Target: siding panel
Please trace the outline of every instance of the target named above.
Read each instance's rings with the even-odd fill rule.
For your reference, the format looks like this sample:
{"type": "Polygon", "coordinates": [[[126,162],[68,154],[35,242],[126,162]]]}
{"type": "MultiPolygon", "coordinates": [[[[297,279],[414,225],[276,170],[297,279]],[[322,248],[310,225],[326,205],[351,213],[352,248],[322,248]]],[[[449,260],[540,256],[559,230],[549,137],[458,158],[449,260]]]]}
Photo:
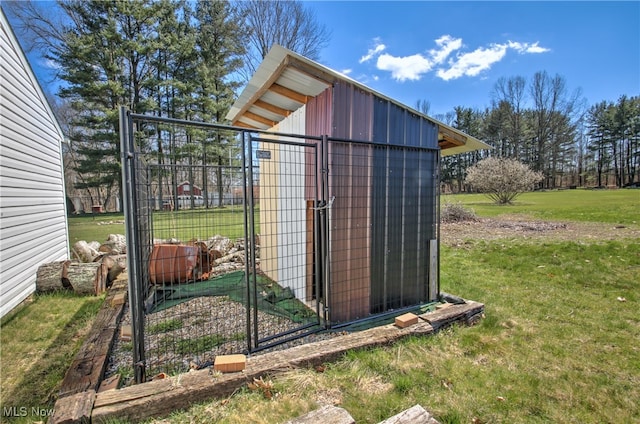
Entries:
{"type": "Polygon", "coordinates": [[[0,244],[0,316],[3,316],[35,290],[36,269],[43,263],[68,259],[68,243],[65,196],[61,152],[62,133],[17,41],[2,11],[0,11],[0,54],[3,59],[1,64],[3,77],[0,81],[0,102],[3,106],[0,110],[0,121],[2,136],[0,140],[0,244]]]}
{"type": "Polygon", "coordinates": [[[437,236],[435,229],[436,175],[435,170],[436,152],[413,151],[410,147],[437,147],[437,127],[417,115],[383,99],[376,98],[374,102],[373,140],[379,143],[408,146],[408,149],[392,148],[375,148],[373,170],[371,240],[371,313],[383,312],[393,308],[414,305],[428,300],[429,241],[437,236]]]}
{"type": "MultiPolygon", "coordinates": [[[[371,250],[370,218],[372,175],[372,147],[366,144],[333,142],[329,146],[330,167],[329,174],[329,196],[335,196],[335,201],[330,212],[331,245],[331,273],[330,314],[332,322],[340,322],[367,317],[370,313],[370,293],[371,277],[370,272],[371,250]]],[[[373,121],[373,96],[347,83],[338,83],[334,86],[333,119],[333,137],[362,141],[371,141],[373,121]]]]}

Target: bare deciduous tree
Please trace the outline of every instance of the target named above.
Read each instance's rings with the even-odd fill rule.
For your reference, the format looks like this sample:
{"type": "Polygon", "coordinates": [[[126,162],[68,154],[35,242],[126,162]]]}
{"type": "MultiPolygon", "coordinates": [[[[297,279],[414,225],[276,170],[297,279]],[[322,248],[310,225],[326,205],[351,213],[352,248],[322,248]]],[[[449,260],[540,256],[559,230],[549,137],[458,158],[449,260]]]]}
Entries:
{"type": "Polygon", "coordinates": [[[250,0],[240,3],[250,33],[248,50],[246,58],[246,71],[249,76],[253,74],[272,46],[278,44],[313,60],[317,60],[321,49],[326,46],[330,37],[330,33],[325,26],[318,23],[313,12],[305,7],[303,3],[296,1],[275,0],[271,1],[250,0]]]}
{"type": "Polygon", "coordinates": [[[484,193],[498,204],[510,204],[521,193],[532,190],[535,184],[543,179],[542,173],[534,171],[526,165],[514,159],[500,158],[490,157],[479,162],[467,170],[467,176],[465,182],[471,185],[477,190],[484,193]]]}

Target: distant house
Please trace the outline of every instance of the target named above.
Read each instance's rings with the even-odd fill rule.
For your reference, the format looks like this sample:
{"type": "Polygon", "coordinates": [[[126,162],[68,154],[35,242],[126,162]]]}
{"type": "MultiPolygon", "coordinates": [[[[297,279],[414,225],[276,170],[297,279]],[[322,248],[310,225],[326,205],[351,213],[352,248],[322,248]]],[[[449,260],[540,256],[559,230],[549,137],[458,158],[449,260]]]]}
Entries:
{"type": "Polygon", "coordinates": [[[0,82],[0,208],[0,317],[5,315],[35,291],[36,271],[42,263],[69,259],[69,242],[66,215],[65,189],[61,146],[63,141],[63,133],[14,34],[2,9],[0,9],[0,60],[2,75],[0,82]]]}
{"type": "Polygon", "coordinates": [[[197,196],[202,196],[202,192],[201,188],[194,184],[194,185],[191,184],[187,181],[184,182],[177,186],[177,192],[178,196],[182,196],[183,195],[188,196],[192,195],[197,196]]]}

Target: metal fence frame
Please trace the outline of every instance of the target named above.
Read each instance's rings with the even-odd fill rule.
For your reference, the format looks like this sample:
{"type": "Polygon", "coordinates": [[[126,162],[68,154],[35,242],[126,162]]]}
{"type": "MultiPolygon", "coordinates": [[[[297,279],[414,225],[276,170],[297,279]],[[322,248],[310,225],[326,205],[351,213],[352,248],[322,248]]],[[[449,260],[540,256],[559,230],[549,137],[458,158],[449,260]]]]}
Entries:
{"type": "MultiPolygon", "coordinates": [[[[254,299],[246,311],[246,352],[255,352],[303,336],[309,332],[340,327],[372,318],[367,316],[335,322],[331,319],[329,309],[334,293],[332,283],[332,257],[330,217],[333,200],[329,198],[330,188],[330,143],[388,149],[404,149],[428,154],[434,171],[432,176],[435,222],[431,222],[432,239],[428,240],[429,262],[424,272],[428,288],[439,293],[439,176],[440,156],[439,149],[333,138],[326,135],[322,137],[251,130],[245,128],[134,114],[121,107],[120,112],[120,129],[123,176],[124,205],[128,255],[129,297],[132,331],[134,374],[136,383],[146,380],[147,367],[145,345],[145,308],[146,286],[149,276],[147,267],[150,251],[144,247],[152,242],[152,225],[136,218],[150,214],[147,202],[149,195],[141,189],[145,175],[137,171],[136,162],[140,160],[135,142],[134,121],[163,123],[216,130],[232,131],[240,134],[241,152],[241,165],[244,178],[243,188],[244,234],[245,252],[249,252],[245,264],[245,275],[248,295],[254,299]],[[260,142],[277,143],[283,145],[306,147],[313,146],[317,158],[314,178],[317,183],[314,210],[314,276],[316,288],[322,292],[316,298],[316,309],[319,325],[309,325],[286,332],[261,338],[259,334],[256,301],[256,274],[254,203],[254,183],[253,166],[255,144],[260,142]]],[[[378,318],[416,308],[417,304],[383,307],[383,312],[372,314],[378,318]]],[[[429,299],[433,299],[433,293],[427,293],[429,299]]]]}

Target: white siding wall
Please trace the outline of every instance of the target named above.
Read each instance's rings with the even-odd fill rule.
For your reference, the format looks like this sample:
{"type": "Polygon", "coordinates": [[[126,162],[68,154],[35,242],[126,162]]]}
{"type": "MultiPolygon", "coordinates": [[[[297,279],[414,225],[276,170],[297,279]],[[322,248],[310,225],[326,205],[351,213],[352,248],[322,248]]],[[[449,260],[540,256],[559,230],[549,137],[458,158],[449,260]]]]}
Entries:
{"type": "MultiPolygon", "coordinates": [[[[284,145],[280,147],[279,162],[280,167],[279,171],[278,224],[278,283],[291,288],[298,299],[304,300],[306,296],[306,215],[305,180],[305,154],[303,149],[284,145]]],[[[278,130],[283,133],[294,134],[305,134],[305,123],[306,105],[302,107],[281,121],[278,130]]],[[[299,143],[302,139],[294,139],[299,143]]]]}
{"type": "Polygon", "coordinates": [[[35,291],[36,270],[42,263],[68,259],[68,237],[61,146],[63,136],[38,83],[2,11],[0,11],[1,30],[0,35],[0,114],[0,317],[4,315],[35,291]]]}

